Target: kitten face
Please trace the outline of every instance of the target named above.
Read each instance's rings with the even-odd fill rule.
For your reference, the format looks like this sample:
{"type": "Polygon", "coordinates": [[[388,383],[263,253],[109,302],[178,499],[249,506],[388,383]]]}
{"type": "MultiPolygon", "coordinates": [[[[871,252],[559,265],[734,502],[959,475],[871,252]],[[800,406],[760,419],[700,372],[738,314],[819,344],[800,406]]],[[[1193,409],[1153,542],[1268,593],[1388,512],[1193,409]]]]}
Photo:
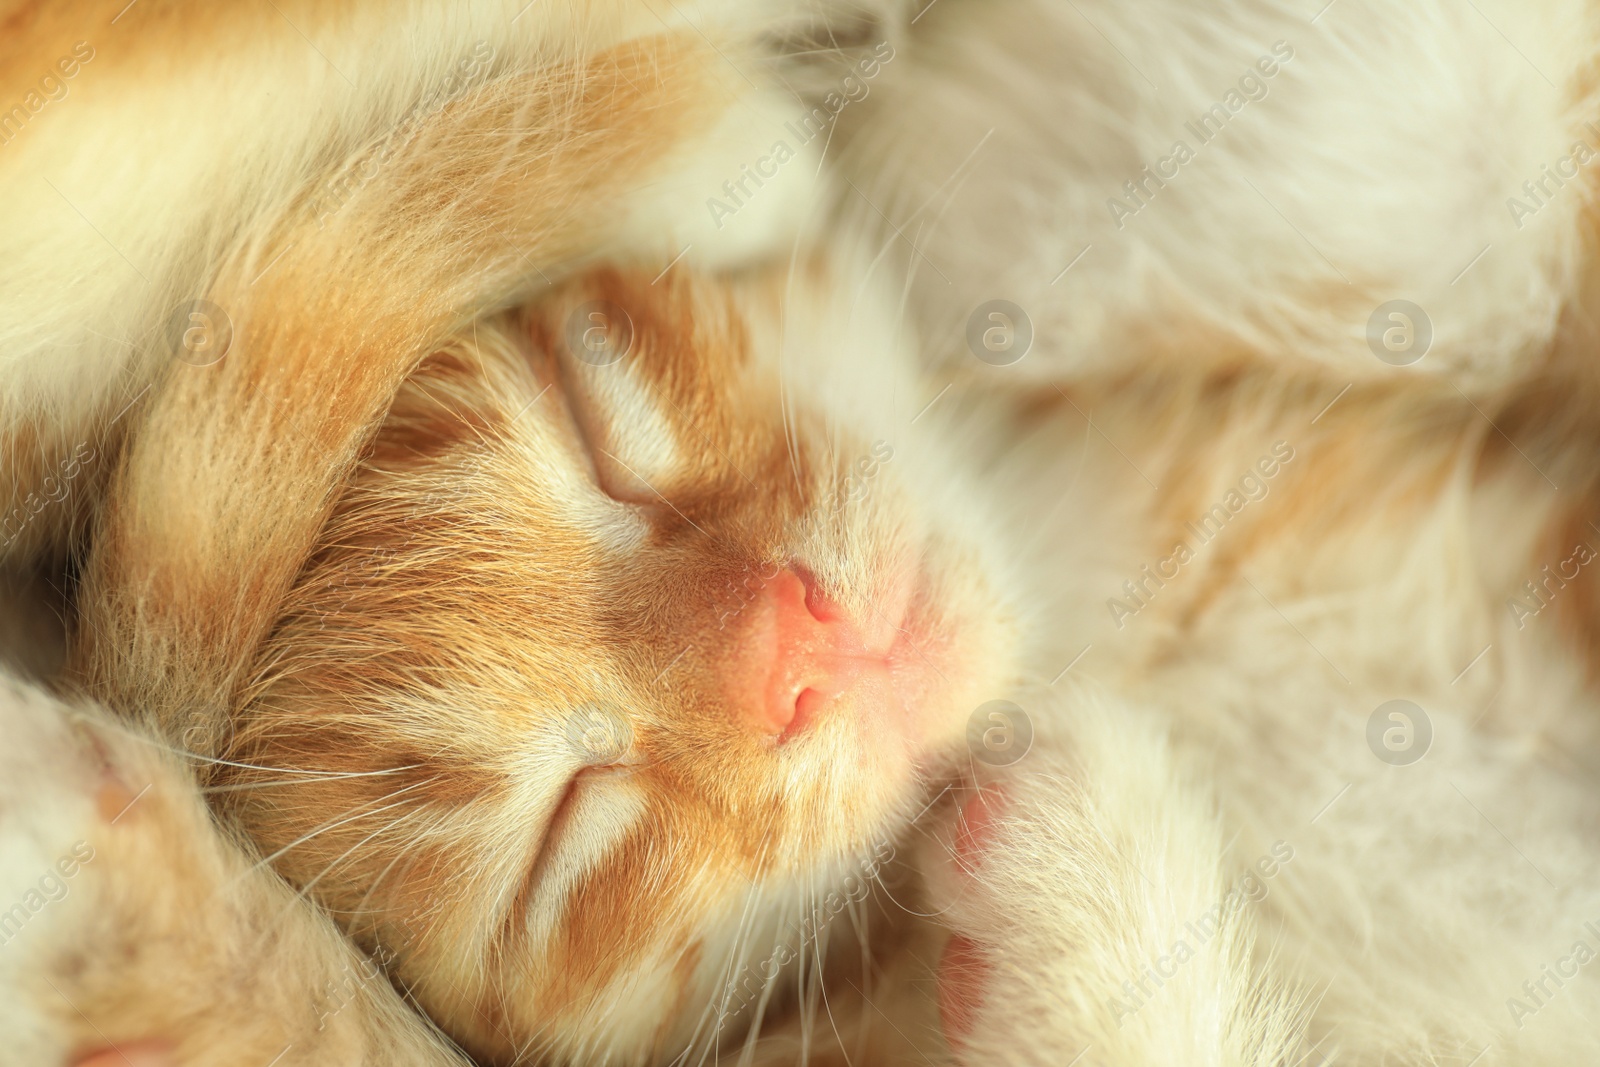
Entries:
{"type": "Polygon", "coordinates": [[[1010,680],[1011,623],[982,515],[920,412],[930,397],[913,380],[879,307],[818,267],[731,282],[602,273],[570,285],[534,310],[483,326],[429,358],[401,393],[266,647],[233,746],[233,779],[236,810],[282,872],[324,901],[365,942],[393,955],[392,968],[431,1014],[478,1055],[506,1061],[529,1046],[558,1059],[656,1060],[715,1034],[726,987],[767,964],[777,926],[796,918],[895,836],[925,800],[926,782],[962,761],[967,716],[1010,680]]]}

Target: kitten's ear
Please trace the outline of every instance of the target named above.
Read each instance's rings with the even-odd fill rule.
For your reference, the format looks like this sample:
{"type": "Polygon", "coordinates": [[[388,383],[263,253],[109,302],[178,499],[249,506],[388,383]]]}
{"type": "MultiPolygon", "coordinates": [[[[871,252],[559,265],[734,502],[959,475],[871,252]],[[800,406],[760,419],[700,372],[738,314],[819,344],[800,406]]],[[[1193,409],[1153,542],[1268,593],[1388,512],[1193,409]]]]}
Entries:
{"type": "Polygon", "coordinates": [[[369,184],[334,214],[294,211],[269,231],[252,234],[220,272],[194,327],[193,362],[176,361],[137,414],[86,561],[72,669],[95,695],[125,713],[140,715],[201,753],[215,751],[245,679],[244,673],[348,477],[406,376],[438,340],[491,304],[525,296],[528,278],[604,245],[627,216],[628,199],[692,134],[710,128],[739,103],[719,54],[696,35],[665,35],[483,86],[371,149],[369,184]]]}

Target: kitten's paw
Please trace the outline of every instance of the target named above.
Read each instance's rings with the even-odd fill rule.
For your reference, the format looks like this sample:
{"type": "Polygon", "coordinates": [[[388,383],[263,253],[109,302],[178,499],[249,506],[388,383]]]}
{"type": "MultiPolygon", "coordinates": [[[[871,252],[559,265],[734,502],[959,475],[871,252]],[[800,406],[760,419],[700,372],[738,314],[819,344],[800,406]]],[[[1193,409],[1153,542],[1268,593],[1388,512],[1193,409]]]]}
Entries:
{"type": "Polygon", "coordinates": [[[73,709],[0,673],[0,902],[0,1064],[36,1067],[196,1067],[201,1064],[460,1064],[426,1026],[326,920],[218,831],[186,766],[157,744],[96,711],[73,709]]]}
{"type": "Polygon", "coordinates": [[[1061,1066],[1076,1060],[1111,1067],[1168,1063],[1197,1067],[1260,1067],[1292,1061],[1304,1013],[1251,955],[1250,914],[1229,904],[1237,895],[1224,868],[1222,840],[1209,799],[1187,787],[1159,729],[1127,713],[1101,723],[1094,709],[1085,709],[1069,740],[1037,742],[1027,761],[965,801],[938,849],[924,864],[935,909],[953,933],[941,959],[937,992],[944,1031],[958,1063],[1061,1066]]]}

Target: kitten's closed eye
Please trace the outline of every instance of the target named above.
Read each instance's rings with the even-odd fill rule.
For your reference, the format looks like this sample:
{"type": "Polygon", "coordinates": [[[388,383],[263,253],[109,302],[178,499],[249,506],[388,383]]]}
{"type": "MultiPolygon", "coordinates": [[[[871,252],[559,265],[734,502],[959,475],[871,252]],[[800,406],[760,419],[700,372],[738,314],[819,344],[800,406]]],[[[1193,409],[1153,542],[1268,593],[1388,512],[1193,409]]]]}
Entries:
{"type": "MultiPolygon", "coordinates": [[[[545,822],[539,846],[529,872],[524,892],[534,892],[563,844],[563,836],[581,832],[575,812],[584,801],[584,790],[604,786],[632,773],[637,761],[625,752],[610,762],[598,747],[589,747],[588,751],[597,762],[585,764],[567,780],[559,795],[559,799],[545,822]]],[[[581,743],[587,747],[597,745],[596,738],[586,737],[581,743]]]]}
{"type": "Polygon", "coordinates": [[[857,295],[816,265],[794,279],[700,280],[675,272],[657,281],[606,271],[576,283],[525,315],[486,325],[427,361],[402,391],[259,660],[259,681],[236,738],[238,763],[354,774],[234,792],[239,813],[289,879],[312,890],[364,941],[402,945],[395,968],[430,1011],[486,1058],[507,1058],[535,1032],[557,1052],[591,1039],[602,1016],[619,1056],[636,1059],[716,1038],[704,1019],[739,1010],[723,989],[778,924],[895,835],[921,804],[925,774],[949,758],[969,712],[1000,686],[1008,655],[1002,601],[970,509],[949,509],[948,465],[915,416],[925,403],[891,337],[840,318],[857,295]],[[614,361],[570,342],[572,317],[598,301],[623,310],[630,344],[614,361]],[[851,491],[863,458],[893,441],[893,462],[878,462],[867,492],[851,491]]]}
{"type": "Polygon", "coordinates": [[[549,385],[560,391],[552,403],[565,405],[601,490],[618,502],[648,507],[664,505],[664,499],[650,480],[668,477],[682,462],[670,427],[663,422],[658,409],[659,397],[648,396],[629,373],[615,364],[628,357],[633,345],[633,323],[624,310],[608,301],[604,306],[575,312],[563,338],[546,350],[552,367],[549,385]],[[604,337],[600,342],[584,343],[598,332],[604,337]]]}

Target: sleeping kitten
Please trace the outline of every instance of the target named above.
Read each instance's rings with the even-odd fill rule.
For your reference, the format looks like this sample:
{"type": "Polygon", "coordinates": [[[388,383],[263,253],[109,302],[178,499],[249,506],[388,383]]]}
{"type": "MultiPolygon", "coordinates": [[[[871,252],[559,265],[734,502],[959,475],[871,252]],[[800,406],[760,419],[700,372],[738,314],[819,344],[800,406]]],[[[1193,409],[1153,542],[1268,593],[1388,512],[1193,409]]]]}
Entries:
{"type": "Polygon", "coordinates": [[[900,837],[930,775],[951,773],[970,711],[1003,685],[1013,639],[996,541],[958,467],[912,420],[926,403],[877,304],[863,299],[853,320],[837,314],[859,294],[820,262],[713,283],[683,274],[599,272],[559,291],[530,314],[487,323],[431,356],[403,385],[252,664],[239,695],[229,759],[247,766],[314,768],[343,776],[277,788],[253,787],[278,772],[223,769],[217,780],[241,788],[229,808],[291,882],[309,887],[365,946],[406,941],[391,969],[437,1020],[476,1054],[499,1063],[533,1042],[559,1060],[664,1061],[756,1004],[722,1004],[729,979],[763,963],[779,933],[900,837]],[[850,495],[857,461],[888,440],[896,447],[863,494],[850,495]],[[606,308],[614,333],[598,357],[580,341],[593,308],[606,308]]]}
{"type": "MultiPolygon", "coordinates": [[[[687,30],[655,35],[643,8],[611,14],[460,15],[412,70],[388,53],[422,39],[425,14],[358,50],[372,15],[326,16],[312,28],[367,61],[381,94],[345,95],[337,129],[220,128],[231,160],[292,141],[289,159],[202,197],[191,187],[101,195],[93,206],[112,237],[76,262],[141,247],[192,294],[166,323],[149,288],[107,299],[149,337],[77,389],[24,350],[6,452],[19,494],[42,478],[23,458],[86,436],[107,455],[75,503],[32,517],[10,553],[48,559],[95,504],[78,586],[70,676],[126,716],[207,759],[216,803],[300,892],[326,906],[435,1020],[479,1057],[653,1062],[734,1039],[753,1018],[790,1012],[791,987],[823,964],[807,916],[857,904],[955,762],[970,710],[1009,681],[1015,595],[956,456],[943,454],[890,304],[848,262],[801,256],[744,276],[704,278],[668,262],[682,240],[703,267],[785,247],[816,164],[801,155],[725,233],[681,203],[772,145],[774,98],[743,79],[740,20],[723,14],[718,46],[687,30]],[[493,315],[601,254],[654,260],[648,268],[581,273],[524,315],[493,315]],[[473,61],[430,83],[456,45],[473,61]]],[[[171,34],[195,33],[223,54],[246,46],[250,20],[211,26],[187,9],[151,4],[142,52],[98,53],[102,87],[37,120],[6,173],[23,190],[29,162],[88,184],[95,156],[72,158],[64,143],[112,151],[113,85],[129,92],[171,34]]],[[[341,55],[276,42],[260,84],[321,61],[342,81],[341,55]]],[[[154,77],[141,106],[161,122],[191,76],[154,77]]],[[[14,14],[44,55],[66,27],[28,10],[14,14]]],[[[188,1060],[206,1044],[141,1022],[188,1060]]],[[[17,318],[43,337],[64,329],[37,312],[17,318]]],[[[144,871],[117,869],[158,895],[144,871]]]]}
{"type": "MultiPolygon", "coordinates": [[[[789,984],[818,964],[817,929],[894,857],[909,819],[929,806],[928,780],[953,776],[971,709],[1006,683],[1012,587],[991,552],[999,537],[973,509],[959,460],[917,430],[926,405],[884,311],[837,266],[809,260],[799,266],[715,280],[606,270],[575,281],[529,311],[483,322],[435,351],[404,383],[277,616],[241,690],[231,742],[210,776],[217,800],[291,883],[322,903],[445,1030],[486,1063],[509,1061],[533,1046],[560,1062],[659,1062],[736,1037],[753,1016],[788,1014],[789,984]],[[621,309],[625,351],[585,347],[586,308],[621,309]],[[861,492],[862,456],[886,456],[861,492]]],[[[103,592],[117,576],[90,568],[81,650],[118,601],[103,592]]]]}
{"type": "MultiPolygon", "coordinates": [[[[1397,248],[1356,211],[1331,227],[1365,268],[1355,292],[1318,299],[1331,259],[1279,232],[1272,212],[1195,234],[1219,175],[1197,168],[1126,196],[1110,271],[1050,254],[1075,218],[996,243],[993,210],[1021,204],[1103,207],[1102,170],[1165,156],[1162,91],[1116,92],[1140,28],[1111,9],[945,3],[925,10],[870,97],[841,98],[847,226],[832,250],[727,278],[669,265],[671,242],[646,269],[586,270],[518,312],[533,283],[496,239],[502,228],[556,237],[535,272],[606,250],[569,217],[584,184],[652,172],[662,154],[509,174],[484,165],[508,118],[489,91],[386,163],[379,128],[352,120],[364,197],[260,242],[216,277],[237,338],[209,374],[166,376],[139,406],[85,565],[74,670],[97,694],[230,762],[212,766],[218,805],[305,895],[319,900],[451,1034],[484,1060],[674,1062],[740,1043],[764,1062],[1572,1063],[1592,1058],[1593,981],[1563,970],[1593,902],[1591,604],[1578,587],[1537,625],[1501,605],[1592,519],[1589,335],[1575,314],[1589,289],[1576,234],[1585,197],[1542,199],[1536,234],[1452,281],[1417,267],[1478,232],[1446,210],[1431,230],[1416,214],[1422,194],[1388,204],[1422,236],[1397,248]],[[1433,358],[1408,371],[1369,361],[1367,304],[1422,281],[1439,318],[1433,358]],[[968,347],[970,310],[1013,278],[1039,313],[1034,356],[1008,368],[968,347]],[[961,360],[955,378],[916,376],[876,258],[850,255],[850,235],[874,232],[906,259],[910,334],[961,360]],[[1127,140],[1075,150],[1046,137],[1023,101],[1044,80],[1081,106],[1073,134],[1116,99],[1127,140]],[[972,179],[995,115],[1028,150],[972,179]],[[914,870],[871,915],[850,887],[906,861],[914,870]],[[995,757],[986,729],[1032,735],[1016,763],[995,757]],[[988,786],[958,807],[938,787],[958,775],[988,786]],[[865,923],[827,950],[827,919],[865,923]],[[930,1015],[936,969],[948,1049],[930,1015]],[[1252,285],[1223,284],[1250,261],[1252,285]]],[[[1294,14],[1266,3],[1207,6],[1175,33],[1189,61],[1160,73],[1209,85],[1207,36],[1249,40],[1235,120],[1308,135],[1307,102],[1283,92],[1304,69],[1322,107],[1394,110],[1347,88],[1379,14],[1352,3],[1316,15],[1336,46],[1274,48],[1294,14]]],[[[651,96],[648,72],[691,59],[670,40],[535,85],[577,119],[556,137],[626,135],[617,113],[663,119],[702,96],[651,96]]],[[[1532,12],[1556,44],[1537,61],[1581,90],[1588,35],[1578,10],[1551,3],[1532,12]]],[[[1577,134],[1540,91],[1508,96],[1521,162],[1577,134]]],[[[1473,16],[1425,5],[1414,38],[1455,56],[1473,16]]],[[[731,223],[735,249],[785,249],[783,227],[740,229],[779,197],[750,196],[731,223]]],[[[1296,189],[1304,153],[1284,153],[1275,181],[1296,189]]],[[[1527,57],[1471,52],[1506,75],[1527,57]]],[[[729,155],[772,160],[758,135],[729,155]]],[[[1545,576],[1537,614],[1569,587],[1545,576]]],[[[1211,89],[1177,94],[1205,112],[1211,89]]]]}

